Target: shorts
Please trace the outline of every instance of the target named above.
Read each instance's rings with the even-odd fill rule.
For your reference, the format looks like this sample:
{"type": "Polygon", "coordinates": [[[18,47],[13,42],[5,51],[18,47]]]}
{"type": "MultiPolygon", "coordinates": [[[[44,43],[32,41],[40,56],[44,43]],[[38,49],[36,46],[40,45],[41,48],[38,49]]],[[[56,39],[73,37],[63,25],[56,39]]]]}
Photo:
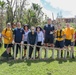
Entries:
{"type": "Polygon", "coordinates": [[[59,48],[63,48],[64,46],[64,41],[57,41],[56,40],[55,47],[59,48]]]}
{"type": "Polygon", "coordinates": [[[73,46],[74,44],[75,43],[71,42],[71,40],[69,40],[65,39],[65,46],[73,46]]]}
{"type": "MultiPolygon", "coordinates": [[[[38,41],[37,46],[41,46],[41,42],[39,42],[38,41]]],[[[35,48],[37,49],[38,52],[40,49],[40,47],[35,48]]]]}
{"type": "Polygon", "coordinates": [[[45,39],[44,43],[46,43],[53,44],[54,42],[54,36],[52,35],[45,37],[45,39]]]}
{"type": "MultiPolygon", "coordinates": [[[[27,48],[27,46],[25,45],[24,46],[25,51],[27,48]]],[[[27,44],[27,42],[25,40],[24,43],[25,44],[27,44]]]]}
{"type": "Polygon", "coordinates": [[[13,45],[14,44],[4,44],[4,48],[11,48],[13,45]]]}

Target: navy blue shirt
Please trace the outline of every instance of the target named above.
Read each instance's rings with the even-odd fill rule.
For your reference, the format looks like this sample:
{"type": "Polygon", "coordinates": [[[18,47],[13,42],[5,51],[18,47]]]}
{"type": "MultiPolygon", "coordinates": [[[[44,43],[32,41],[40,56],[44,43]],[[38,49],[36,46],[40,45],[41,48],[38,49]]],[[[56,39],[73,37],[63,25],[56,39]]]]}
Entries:
{"type": "Polygon", "coordinates": [[[45,36],[49,36],[53,34],[50,34],[51,31],[52,33],[55,29],[53,25],[49,25],[47,23],[44,27],[45,32],[45,36]]]}
{"type": "Polygon", "coordinates": [[[14,41],[17,43],[21,43],[24,32],[24,30],[22,28],[18,29],[20,28],[16,28],[13,33],[15,36],[14,41]]]}
{"type": "Polygon", "coordinates": [[[28,35],[28,44],[34,45],[37,44],[38,38],[37,33],[35,31],[33,35],[32,32],[29,32],[28,35]]]}

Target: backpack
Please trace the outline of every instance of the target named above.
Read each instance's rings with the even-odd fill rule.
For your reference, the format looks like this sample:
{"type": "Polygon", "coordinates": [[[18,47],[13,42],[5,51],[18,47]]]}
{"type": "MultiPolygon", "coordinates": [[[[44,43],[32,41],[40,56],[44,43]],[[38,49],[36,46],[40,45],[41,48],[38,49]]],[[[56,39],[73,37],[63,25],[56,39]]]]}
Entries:
{"type": "Polygon", "coordinates": [[[58,30],[57,33],[57,38],[62,38],[62,30],[60,30],[60,35],[58,35],[58,30]]]}

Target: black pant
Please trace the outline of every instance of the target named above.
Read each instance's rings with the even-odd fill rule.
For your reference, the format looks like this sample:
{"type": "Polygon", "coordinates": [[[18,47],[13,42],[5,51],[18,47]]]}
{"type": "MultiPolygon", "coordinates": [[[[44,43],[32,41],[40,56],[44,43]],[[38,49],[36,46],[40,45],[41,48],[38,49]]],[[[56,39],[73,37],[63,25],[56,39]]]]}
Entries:
{"type": "Polygon", "coordinates": [[[30,46],[29,51],[29,57],[31,58],[33,50],[33,47],[30,46]]]}
{"type": "Polygon", "coordinates": [[[21,52],[21,47],[18,43],[16,46],[16,57],[18,53],[18,48],[21,52]]]}

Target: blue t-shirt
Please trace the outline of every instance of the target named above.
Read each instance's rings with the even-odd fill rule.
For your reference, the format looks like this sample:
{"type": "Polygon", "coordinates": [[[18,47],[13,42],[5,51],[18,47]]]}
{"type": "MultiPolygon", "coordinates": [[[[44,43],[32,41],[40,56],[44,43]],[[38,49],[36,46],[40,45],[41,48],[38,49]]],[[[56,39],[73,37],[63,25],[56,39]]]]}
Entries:
{"type": "Polygon", "coordinates": [[[51,31],[52,33],[55,29],[53,25],[51,23],[50,25],[46,24],[44,27],[45,32],[45,36],[49,36],[53,34],[50,34],[51,31]]]}
{"type": "Polygon", "coordinates": [[[23,33],[24,35],[24,30],[22,28],[18,29],[20,28],[16,28],[13,33],[15,36],[14,40],[15,40],[16,43],[20,43],[22,41],[23,33]]]}

